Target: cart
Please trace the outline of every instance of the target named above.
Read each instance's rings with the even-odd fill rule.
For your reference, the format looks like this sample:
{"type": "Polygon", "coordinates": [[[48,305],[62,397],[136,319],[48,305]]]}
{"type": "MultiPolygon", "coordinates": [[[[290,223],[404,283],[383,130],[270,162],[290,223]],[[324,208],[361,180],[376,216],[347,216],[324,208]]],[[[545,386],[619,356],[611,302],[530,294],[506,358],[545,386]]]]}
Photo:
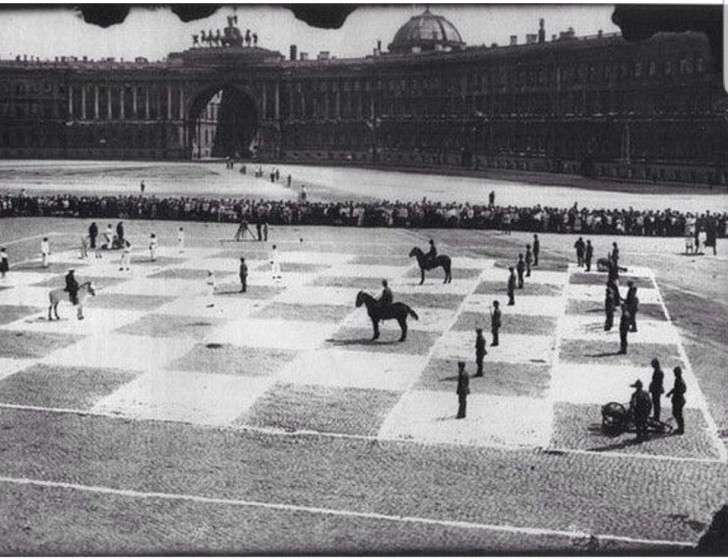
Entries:
{"type": "MultiPolygon", "coordinates": [[[[607,433],[616,435],[626,432],[635,432],[634,417],[629,407],[617,402],[611,402],[602,406],[602,429],[607,433]]],[[[647,418],[647,431],[660,434],[668,434],[672,432],[674,428],[671,424],[659,421],[651,417],[647,418]]]]}

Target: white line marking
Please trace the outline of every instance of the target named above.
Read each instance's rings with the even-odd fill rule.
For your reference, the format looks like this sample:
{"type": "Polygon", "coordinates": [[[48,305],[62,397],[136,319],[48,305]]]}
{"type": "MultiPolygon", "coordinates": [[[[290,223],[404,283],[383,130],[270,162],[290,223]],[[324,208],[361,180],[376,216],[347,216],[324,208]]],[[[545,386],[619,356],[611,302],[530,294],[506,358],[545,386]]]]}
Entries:
{"type": "Polygon", "coordinates": [[[694,548],[695,542],[645,539],[608,534],[589,534],[585,532],[481,523],[455,520],[446,520],[412,516],[399,516],[377,513],[278,503],[222,498],[176,493],[146,492],[124,489],[31,479],[0,476],[0,483],[72,490],[141,499],[155,499],[185,501],[190,502],[266,509],[290,512],[302,512],[321,515],[389,521],[398,523],[434,525],[455,528],[501,532],[539,536],[557,536],[575,539],[582,539],[594,537],[600,540],[658,546],[662,545],[694,548]]]}
{"type": "MultiPolygon", "coordinates": [[[[696,399],[703,414],[704,419],[708,427],[709,434],[713,440],[719,455],[721,462],[728,462],[728,449],[719,436],[717,426],[708,408],[708,404],[702,391],[698,385],[691,394],[696,399]]],[[[659,301],[668,322],[676,331],[676,343],[679,355],[685,366],[686,371],[695,381],[698,384],[698,379],[693,370],[684,347],[680,334],[672,320],[659,288],[657,281],[652,270],[650,270],[651,279],[658,290],[660,294],[659,301]]]]}
{"type": "Polygon", "coordinates": [[[38,239],[42,239],[45,237],[58,236],[65,235],[65,233],[55,232],[46,233],[22,238],[4,242],[3,246],[8,246],[38,239]]]}

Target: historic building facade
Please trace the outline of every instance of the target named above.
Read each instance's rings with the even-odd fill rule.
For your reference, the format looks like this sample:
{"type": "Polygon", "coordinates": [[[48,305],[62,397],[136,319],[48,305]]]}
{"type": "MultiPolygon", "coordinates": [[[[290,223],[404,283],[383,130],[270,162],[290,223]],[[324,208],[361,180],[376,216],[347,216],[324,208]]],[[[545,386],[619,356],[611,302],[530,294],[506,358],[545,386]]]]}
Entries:
{"type": "Polygon", "coordinates": [[[434,167],[457,166],[555,172],[653,181],[728,184],[728,102],[705,36],[697,33],[661,34],[641,43],[629,43],[617,35],[575,36],[572,29],[547,39],[544,25],[520,43],[514,36],[508,46],[467,47],[452,23],[427,11],[404,24],[385,51],[357,59],[335,59],[323,54],[311,61],[291,52],[291,59],[244,41],[231,20],[222,37],[210,35],[184,53],[174,53],[160,63],[62,59],[52,62],[18,60],[0,61],[0,157],[190,159],[200,144],[200,114],[211,99],[222,91],[218,125],[234,122],[227,149],[269,160],[434,167]]]}

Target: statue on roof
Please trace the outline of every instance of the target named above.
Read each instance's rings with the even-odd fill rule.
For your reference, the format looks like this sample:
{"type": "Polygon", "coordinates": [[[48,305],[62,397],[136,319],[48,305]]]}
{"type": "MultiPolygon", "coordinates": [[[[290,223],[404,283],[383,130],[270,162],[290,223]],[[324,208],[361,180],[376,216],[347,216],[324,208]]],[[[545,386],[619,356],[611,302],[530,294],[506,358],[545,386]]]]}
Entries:
{"type": "Polygon", "coordinates": [[[237,19],[237,15],[227,17],[228,22],[228,26],[223,29],[223,37],[220,39],[223,46],[242,46],[243,42],[243,37],[236,25],[238,21],[237,19]]]}

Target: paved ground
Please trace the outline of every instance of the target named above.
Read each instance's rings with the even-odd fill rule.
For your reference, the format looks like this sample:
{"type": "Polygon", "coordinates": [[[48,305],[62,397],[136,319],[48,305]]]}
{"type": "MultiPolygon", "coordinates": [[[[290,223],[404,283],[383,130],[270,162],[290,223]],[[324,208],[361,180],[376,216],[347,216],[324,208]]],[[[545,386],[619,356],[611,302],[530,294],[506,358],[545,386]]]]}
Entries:
{"type": "MultiPolygon", "coordinates": [[[[720,368],[722,344],[691,324],[670,319],[692,314],[681,303],[687,292],[679,283],[687,265],[722,271],[726,262],[714,257],[679,262],[670,240],[619,240],[645,312],[626,358],[615,355],[618,335],[601,329],[602,280],[568,265],[567,237],[544,235],[542,261],[504,316],[501,347],[488,349],[485,378],[472,380],[468,419],[456,422],[455,361],[465,359],[473,372],[474,326],[490,327],[487,306],[495,297],[505,303],[505,267],[528,236],[448,231],[431,232],[455,263],[454,282],[444,286],[437,272],[421,287],[407,253],[413,245],[425,246],[427,236],[409,231],[304,228],[272,230],[283,256],[284,284],[273,286],[266,261],[269,244],[220,242],[231,234],[229,226],[186,224],[189,243],[182,255],[172,245],[175,223],[129,222],[126,230],[140,245],[153,227],[163,242],[157,263],[137,250],[130,272],[119,271],[117,254],[82,263],[74,250],[78,221],[13,219],[1,222],[16,266],[0,290],[0,454],[0,489],[9,505],[0,518],[11,537],[0,547],[3,552],[153,553],[160,550],[269,551],[544,550],[663,550],[693,544],[728,494],[728,470],[720,434],[726,423],[720,368]],[[687,433],[634,445],[630,436],[606,437],[599,428],[601,403],[627,400],[634,379],[649,380],[649,360],[657,354],[667,369],[681,362],[689,388],[687,433]],[[412,305],[420,316],[401,345],[395,328],[384,327],[381,342],[371,343],[365,311],[352,306],[359,287],[374,291],[382,276],[390,278],[397,299],[412,305]],[[99,288],[79,323],[66,305],[61,322],[48,323],[43,309],[49,288],[59,284],[70,265],[99,288]],[[35,257],[40,233],[49,234],[55,250],[50,269],[41,270],[35,257]],[[249,294],[237,293],[236,260],[243,253],[251,268],[249,294]],[[207,269],[213,269],[219,282],[212,309],[204,280],[207,269]],[[62,529],[69,517],[78,529],[62,529]],[[672,260],[684,270],[670,270],[672,260]]],[[[712,297],[724,306],[727,298],[711,283],[693,282],[691,308],[712,297]]]]}

